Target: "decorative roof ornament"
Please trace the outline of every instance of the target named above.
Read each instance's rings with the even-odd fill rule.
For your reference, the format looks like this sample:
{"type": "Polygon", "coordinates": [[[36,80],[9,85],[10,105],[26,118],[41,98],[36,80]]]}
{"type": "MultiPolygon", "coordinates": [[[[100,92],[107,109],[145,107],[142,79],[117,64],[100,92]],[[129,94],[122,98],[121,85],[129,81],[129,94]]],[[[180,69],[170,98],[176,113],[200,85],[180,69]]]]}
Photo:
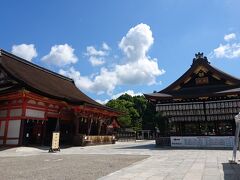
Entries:
{"type": "Polygon", "coordinates": [[[195,58],[193,58],[193,63],[195,63],[195,62],[200,60],[203,61],[207,62],[209,65],[210,63],[207,58],[206,55],[205,57],[203,52],[201,53],[199,52],[195,54],[195,58]]]}
{"type": "Polygon", "coordinates": [[[203,56],[203,53],[197,52],[199,53],[195,54],[196,59],[200,59],[201,58],[202,60],[203,56]]]}

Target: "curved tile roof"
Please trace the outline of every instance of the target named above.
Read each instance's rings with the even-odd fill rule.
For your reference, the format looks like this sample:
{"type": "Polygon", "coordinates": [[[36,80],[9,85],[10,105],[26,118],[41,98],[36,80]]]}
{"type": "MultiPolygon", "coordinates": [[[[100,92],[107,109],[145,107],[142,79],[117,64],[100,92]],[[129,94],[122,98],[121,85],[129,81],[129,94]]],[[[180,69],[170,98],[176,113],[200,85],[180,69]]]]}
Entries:
{"type": "Polygon", "coordinates": [[[25,60],[5,51],[0,49],[0,65],[6,72],[10,76],[15,80],[21,84],[27,89],[34,92],[39,93],[45,96],[65,101],[70,103],[77,104],[86,104],[113,111],[113,109],[100,104],[89,97],[81,91],[76,87],[73,80],[69,78],[56,73],[25,60]]]}

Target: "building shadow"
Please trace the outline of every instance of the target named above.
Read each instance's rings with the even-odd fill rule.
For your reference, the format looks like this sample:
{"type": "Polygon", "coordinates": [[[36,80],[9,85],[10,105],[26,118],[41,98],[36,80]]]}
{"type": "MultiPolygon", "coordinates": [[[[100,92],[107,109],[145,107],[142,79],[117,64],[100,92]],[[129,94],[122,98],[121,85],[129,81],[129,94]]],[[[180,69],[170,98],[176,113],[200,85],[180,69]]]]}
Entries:
{"type": "Polygon", "coordinates": [[[151,144],[146,144],[138,145],[123,147],[118,147],[115,149],[140,149],[138,150],[144,149],[153,150],[166,149],[162,147],[160,147],[155,145],[155,143],[151,144]]]}
{"type": "MultiPolygon", "coordinates": [[[[17,148],[32,148],[40,150],[47,151],[50,149],[50,146],[40,146],[30,145],[28,146],[4,146],[0,147],[0,152],[2,151],[13,150],[17,148]]],[[[67,149],[72,147],[74,146],[68,145],[63,145],[61,146],[60,144],[60,149],[67,149]]]]}
{"type": "Polygon", "coordinates": [[[115,149],[137,149],[142,150],[140,149],[156,150],[213,150],[217,151],[215,150],[228,151],[233,149],[231,148],[219,148],[213,147],[215,148],[207,147],[178,147],[162,146],[157,145],[154,143],[150,144],[146,144],[136,145],[124,147],[118,147],[115,149]]]}
{"type": "Polygon", "coordinates": [[[224,180],[240,180],[240,164],[224,163],[222,163],[223,166],[224,180]]]}
{"type": "Polygon", "coordinates": [[[8,147],[4,146],[0,146],[0,151],[5,151],[6,150],[16,148],[14,147],[9,147],[11,146],[8,147]]]}

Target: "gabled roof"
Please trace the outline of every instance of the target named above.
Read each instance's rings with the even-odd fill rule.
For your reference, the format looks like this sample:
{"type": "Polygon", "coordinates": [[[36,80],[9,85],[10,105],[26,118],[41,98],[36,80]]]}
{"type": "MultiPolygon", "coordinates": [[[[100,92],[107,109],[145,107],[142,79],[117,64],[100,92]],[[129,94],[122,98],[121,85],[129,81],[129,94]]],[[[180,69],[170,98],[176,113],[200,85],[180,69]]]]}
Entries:
{"type": "Polygon", "coordinates": [[[0,66],[6,73],[23,87],[28,90],[41,94],[47,97],[65,101],[76,105],[85,104],[109,110],[114,111],[113,109],[102,105],[92,99],[79,90],[75,85],[73,80],[67,77],[61,75],[39,66],[23,59],[5,51],[0,48],[0,66]]]}
{"type": "Polygon", "coordinates": [[[195,57],[191,66],[185,73],[174,82],[170,85],[164,89],[156,93],[145,94],[146,97],[151,98],[166,98],[175,97],[173,98],[182,97],[192,97],[209,95],[225,93],[229,93],[236,92],[240,86],[240,79],[232,76],[212,66],[205,56],[203,56],[203,53],[199,53],[194,55],[197,57],[195,57]],[[196,79],[202,81],[205,79],[197,76],[201,73],[203,73],[203,76],[207,76],[206,83],[202,83],[196,84],[196,79]],[[211,82],[207,81],[211,78],[211,82]],[[233,90],[230,89],[235,89],[233,90]]]}

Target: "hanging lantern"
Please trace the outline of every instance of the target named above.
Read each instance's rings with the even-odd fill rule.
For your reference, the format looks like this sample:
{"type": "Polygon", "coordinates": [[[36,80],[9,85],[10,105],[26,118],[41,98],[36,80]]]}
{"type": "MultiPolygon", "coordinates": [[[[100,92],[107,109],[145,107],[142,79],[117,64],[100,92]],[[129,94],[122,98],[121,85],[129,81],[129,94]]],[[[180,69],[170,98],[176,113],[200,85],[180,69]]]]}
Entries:
{"type": "Polygon", "coordinates": [[[161,104],[160,109],[161,111],[165,110],[162,108],[164,108],[161,104]]]}
{"type": "Polygon", "coordinates": [[[206,109],[209,109],[209,103],[206,103],[206,109]]]}
{"type": "Polygon", "coordinates": [[[224,108],[224,104],[225,103],[221,102],[221,108],[224,108]]]}
{"type": "Polygon", "coordinates": [[[225,102],[225,107],[228,108],[228,102],[225,102]]]}
{"type": "Polygon", "coordinates": [[[237,108],[233,108],[235,109],[235,113],[239,113],[238,112],[237,108]]]}
{"type": "Polygon", "coordinates": [[[180,103],[179,108],[179,110],[182,110],[182,105],[180,103]]]}
{"type": "Polygon", "coordinates": [[[209,103],[209,105],[208,103],[209,109],[213,108],[213,103],[209,103]]]}
{"type": "Polygon", "coordinates": [[[237,102],[237,107],[240,107],[240,101],[237,102]]]}
{"type": "Polygon", "coordinates": [[[233,107],[237,107],[237,102],[235,100],[233,103],[233,107]]]}
{"type": "Polygon", "coordinates": [[[224,115],[222,115],[223,120],[226,120],[226,116],[224,115]]]}

